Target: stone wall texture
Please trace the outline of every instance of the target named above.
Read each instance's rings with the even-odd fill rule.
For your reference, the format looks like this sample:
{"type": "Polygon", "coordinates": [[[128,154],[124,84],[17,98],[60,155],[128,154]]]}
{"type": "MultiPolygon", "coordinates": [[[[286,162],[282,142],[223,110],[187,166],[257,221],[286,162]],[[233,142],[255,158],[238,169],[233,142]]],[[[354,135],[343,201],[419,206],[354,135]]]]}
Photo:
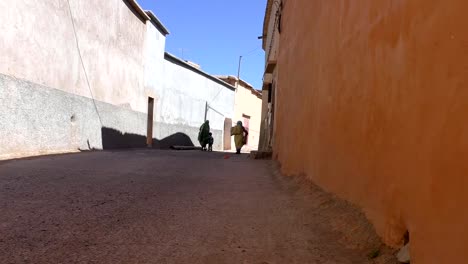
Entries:
{"type": "Polygon", "coordinates": [[[468,178],[468,125],[466,118],[468,111],[468,51],[467,16],[468,2],[461,0],[444,1],[426,0],[403,1],[364,0],[352,1],[289,0],[285,2],[281,23],[282,28],[278,62],[278,85],[276,123],[275,155],[282,165],[283,172],[290,175],[303,174],[329,191],[336,193],[361,206],[385,242],[394,246],[400,246],[407,229],[410,236],[412,263],[465,263],[468,258],[468,213],[466,209],[468,178]]]}

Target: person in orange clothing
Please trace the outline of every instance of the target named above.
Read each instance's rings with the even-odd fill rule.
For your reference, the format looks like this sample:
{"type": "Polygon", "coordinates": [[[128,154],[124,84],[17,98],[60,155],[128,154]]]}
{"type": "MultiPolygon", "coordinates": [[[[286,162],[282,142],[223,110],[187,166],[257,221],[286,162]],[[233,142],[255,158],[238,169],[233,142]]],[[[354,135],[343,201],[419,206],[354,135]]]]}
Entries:
{"type": "Polygon", "coordinates": [[[236,126],[231,129],[231,135],[234,136],[234,139],[236,147],[236,154],[241,154],[241,148],[245,145],[247,137],[248,137],[248,132],[243,126],[242,122],[240,121],[238,121],[236,126]]]}

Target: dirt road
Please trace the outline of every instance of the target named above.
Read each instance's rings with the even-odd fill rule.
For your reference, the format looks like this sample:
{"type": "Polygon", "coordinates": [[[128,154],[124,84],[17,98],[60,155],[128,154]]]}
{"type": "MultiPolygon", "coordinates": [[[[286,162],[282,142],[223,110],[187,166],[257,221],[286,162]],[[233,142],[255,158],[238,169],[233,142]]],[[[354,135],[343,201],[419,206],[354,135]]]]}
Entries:
{"type": "Polygon", "coordinates": [[[237,263],[267,264],[279,263],[395,263],[386,255],[370,261],[367,254],[379,247],[379,241],[358,212],[315,187],[276,174],[271,161],[255,161],[243,156],[232,156],[226,160],[224,153],[203,153],[196,151],[181,152],[142,150],[115,152],[97,152],[46,157],[0,162],[0,263],[237,263]]]}

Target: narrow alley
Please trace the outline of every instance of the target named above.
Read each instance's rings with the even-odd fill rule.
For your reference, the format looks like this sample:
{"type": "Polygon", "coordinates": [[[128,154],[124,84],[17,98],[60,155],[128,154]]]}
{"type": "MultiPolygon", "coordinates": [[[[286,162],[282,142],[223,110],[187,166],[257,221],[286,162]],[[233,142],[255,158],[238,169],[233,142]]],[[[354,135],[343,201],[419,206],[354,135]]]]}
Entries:
{"type": "Polygon", "coordinates": [[[345,202],[338,200],[309,184],[299,184],[299,179],[285,177],[277,173],[273,162],[222,153],[181,152],[150,150],[134,150],[110,152],[93,152],[5,161],[0,164],[0,263],[253,263],[257,264],[294,263],[394,263],[392,252],[381,245],[371,226],[360,213],[345,202]],[[370,261],[369,254],[377,250],[380,256],[370,261]]]}

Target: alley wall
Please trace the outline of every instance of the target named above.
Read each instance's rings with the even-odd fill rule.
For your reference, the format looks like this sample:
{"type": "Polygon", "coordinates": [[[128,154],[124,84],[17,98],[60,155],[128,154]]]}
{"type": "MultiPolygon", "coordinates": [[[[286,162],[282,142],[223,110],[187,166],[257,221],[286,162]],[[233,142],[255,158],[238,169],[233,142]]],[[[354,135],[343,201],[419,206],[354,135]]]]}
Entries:
{"type": "MultiPolygon", "coordinates": [[[[234,87],[236,87],[234,109],[234,118],[232,122],[232,126],[235,126],[238,121],[243,122],[244,127],[248,128],[249,133],[247,143],[243,148],[244,151],[258,150],[259,145],[262,101],[262,94],[254,89],[252,85],[242,80],[238,81],[237,77],[231,76],[223,76],[219,75],[218,78],[230,84],[234,87]],[[249,124],[247,124],[247,119],[249,124]]],[[[231,150],[235,152],[236,148],[234,138],[232,136],[231,145],[231,150]]]]}
{"type": "Polygon", "coordinates": [[[138,16],[121,0],[97,1],[80,0],[76,1],[70,1],[70,8],[67,1],[57,0],[36,1],[32,0],[6,0],[0,2],[0,18],[2,16],[0,46],[2,50],[2,63],[0,63],[0,73],[22,79],[77,95],[86,97],[143,112],[146,111],[146,100],[140,96],[144,88],[144,74],[143,67],[146,26],[142,18],[138,16]],[[74,22],[81,54],[90,84],[90,90],[87,84],[85,73],[81,64],[72,22],[72,15],[74,22]]]}
{"type": "Polygon", "coordinates": [[[468,110],[468,91],[466,87],[468,79],[468,35],[466,31],[468,2],[461,0],[445,1],[377,1],[373,0],[349,1],[285,0],[281,21],[281,36],[278,61],[278,86],[274,152],[282,167],[282,171],[289,175],[303,174],[329,191],[336,193],[361,206],[385,242],[396,247],[401,246],[405,233],[409,231],[412,263],[465,263],[468,258],[468,214],[466,208],[468,179],[467,175],[468,131],[466,117],[468,110]]]}
{"type": "Polygon", "coordinates": [[[225,118],[231,118],[234,114],[234,106],[235,92],[233,87],[211,76],[205,74],[185,63],[180,59],[166,52],[164,63],[163,80],[163,85],[155,89],[158,99],[156,110],[156,121],[163,124],[158,130],[161,135],[169,133],[176,127],[184,126],[187,135],[191,138],[194,143],[198,145],[197,139],[200,126],[204,122],[206,113],[206,119],[210,121],[210,126],[214,139],[214,149],[218,150],[222,150],[223,144],[224,122],[225,118]]]}
{"type": "MultiPolygon", "coordinates": [[[[198,145],[197,139],[198,129],[203,122],[206,102],[210,103],[221,115],[208,111],[216,137],[217,144],[221,144],[224,120],[221,116],[231,117],[233,113],[234,92],[231,87],[223,85],[206,75],[195,74],[184,65],[173,66],[165,60],[165,31],[131,0],[90,1],[86,0],[69,1],[49,0],[42,1],[22,0],[6,0],[0,2],[1,32],[0,44],[1,52],[0,61],[0,159],[85,150],[94,150],[141,147],[146,147],[148,108],[148,99],[153,97],[155,104],[153,130],[153,147],[166,148],[172,145],[198,145]]],[[[222,149],[222,145],[215,145],[217,149],[222,149]]]]}
{"type": "Polygon", "coordinates": [[[146,27],[144,18],[129,6],[129,2],[120,0],[102,1],[70,1],[70,7],[67,1],[50,0],[44,1],[18,0],[8,0],[0,2],[1,32],[0,45],[2,52],[0,67],[0,109],[3,114],[0,119],[0,157],[5,158],[93,149],[102,149],[109,145],[108,130],[121,135],[135,135],[146,130],[144,115],[137,119],[138,113],[145,113],[147,106],[147,99],[144,95],[144,50],[146,27]]]}
{"type": "Polygon", "coordinates": [[[158,139],[176,136],[182,139],[176,139],[179,145],[199,145],[198,138],[199,129],[205,119],[209,120],[214,139],[214,149],[221,151],[223,147],[224,119],[232,117],[234,110],[234,87],[222,82],[214,77],[192,66],[182,59],[165,52],[165,35],[152,23],[147,23],[148,28],[146,42],[147,49],[145,59],[145,87],[155,100],[154,117],[155,126],[153,135],[158,139]]]}

